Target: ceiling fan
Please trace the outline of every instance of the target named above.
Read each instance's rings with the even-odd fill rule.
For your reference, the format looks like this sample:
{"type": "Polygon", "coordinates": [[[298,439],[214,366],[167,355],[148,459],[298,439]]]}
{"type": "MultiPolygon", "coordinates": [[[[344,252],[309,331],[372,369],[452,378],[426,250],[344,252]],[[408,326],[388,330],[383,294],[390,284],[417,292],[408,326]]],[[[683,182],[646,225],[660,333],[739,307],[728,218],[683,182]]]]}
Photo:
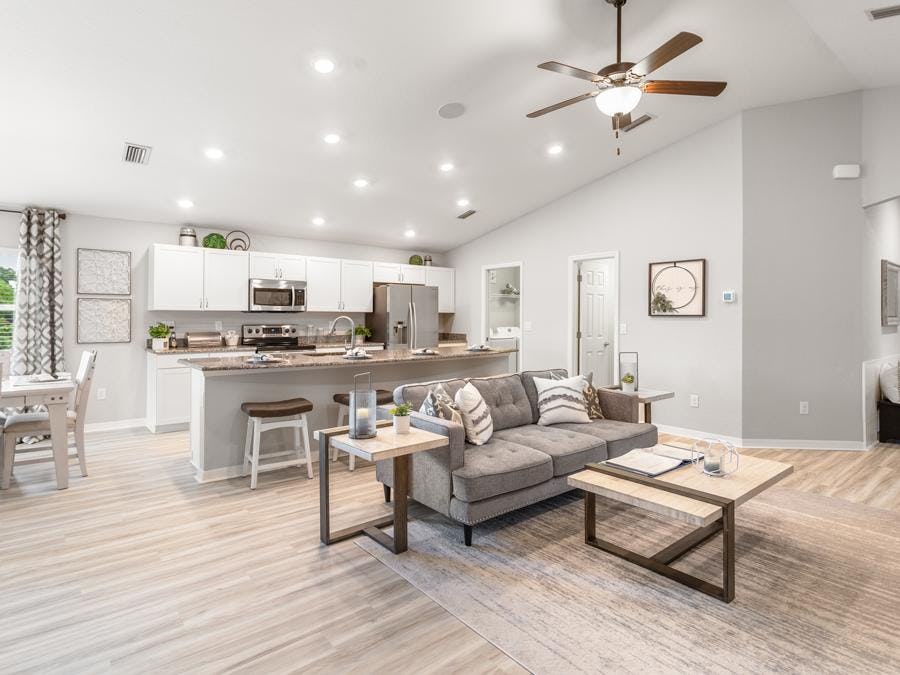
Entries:
{"type": "Polygon", "coordinates": [[[646,115],[632,122],[631,113],[639,103],[643,94],[670,94],[715,97],[727,87],[727,82],[668,80],[646,80],[648,75],[684,52],[702,42],[702,38],[690,32],[681,32],[637,63],[622,61],[621,51],[622,39],[622,8],[628,0],[605,0],[617,9],[617,29],[616,62],[603,68],[596,73],[554,61],[550,61],[540,64],[539,68],[585,80],[597,86],[594,90],[529,113],[527,118],[535,118],[579,102],[593,98],[599,110],[612,118],[613,128],[617,134],[619,130],[627,131],[650,119],[646,115]]]}

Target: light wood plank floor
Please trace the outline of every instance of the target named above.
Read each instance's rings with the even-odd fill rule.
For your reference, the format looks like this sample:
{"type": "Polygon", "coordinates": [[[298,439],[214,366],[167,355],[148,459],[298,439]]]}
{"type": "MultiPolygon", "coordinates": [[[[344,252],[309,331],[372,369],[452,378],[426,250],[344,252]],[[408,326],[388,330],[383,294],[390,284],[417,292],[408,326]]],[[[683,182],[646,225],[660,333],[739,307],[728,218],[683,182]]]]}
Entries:
{"type": "MultiPolygon", "coordinates": [[[[17,467],[14,486],[0,496],[0,671],[117,672],[291,672],[521,672],[519,665],[349,541],[327,548],[318,545],[318,482],[306,480],[299,468],[261,475],[259,489],[251,493],[242,479],[199,486],[193,481],[185,432],[154,436],[141,430],[92,435],[88,440],[89,478],[81,478],[73,468],[69,491],[55,491],[52,463],[17,467]]],[[[781,485],[882,508],[900,509],[900,447],[883,445],[867,453],[755,450],[751,454],[791,462],[797,470],[781,485]]],[[[386,511],[370,465],[350,474],[342,463],[333,476],[336,527],[386,511]]]]}

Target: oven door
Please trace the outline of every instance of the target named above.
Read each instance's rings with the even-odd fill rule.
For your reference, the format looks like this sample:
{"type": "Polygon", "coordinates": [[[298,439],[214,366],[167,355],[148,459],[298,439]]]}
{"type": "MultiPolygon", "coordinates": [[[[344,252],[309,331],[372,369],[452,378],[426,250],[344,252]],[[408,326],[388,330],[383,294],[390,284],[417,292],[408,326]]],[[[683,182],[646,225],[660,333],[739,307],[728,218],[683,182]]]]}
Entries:
{"type": "Polygon", "coordinates": [[[305,283],[286,280],[276,280],[254,279],[249,281],[249,297],[248,310],[252,312],[299,312],[305,310],[305,306],[298,306],[296,302],[298,285],[305,287],[305,283]]]}

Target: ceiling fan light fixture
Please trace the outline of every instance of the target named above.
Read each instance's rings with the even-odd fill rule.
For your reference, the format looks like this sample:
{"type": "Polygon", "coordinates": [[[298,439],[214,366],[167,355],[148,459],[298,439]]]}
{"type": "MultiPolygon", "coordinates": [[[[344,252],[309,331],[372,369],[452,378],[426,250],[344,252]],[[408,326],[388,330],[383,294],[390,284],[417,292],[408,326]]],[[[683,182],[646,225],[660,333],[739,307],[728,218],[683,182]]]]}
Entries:
{"type": "Polygon", "coordinates": [[[618,114],[627,114],[634,110],[640,101],[643,92],[640,87],[631,85],[609,87],[601,90],[594,100],[600,112],[612,117],[618,114]]]}

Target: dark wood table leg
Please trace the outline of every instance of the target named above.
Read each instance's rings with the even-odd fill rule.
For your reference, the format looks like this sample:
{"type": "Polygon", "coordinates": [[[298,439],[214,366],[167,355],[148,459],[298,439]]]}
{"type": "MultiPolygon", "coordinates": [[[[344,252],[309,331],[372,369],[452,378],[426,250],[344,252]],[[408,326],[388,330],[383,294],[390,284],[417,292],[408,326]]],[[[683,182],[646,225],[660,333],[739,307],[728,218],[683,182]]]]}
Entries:
{"type": "Polygon", "coordinates": [[[722,599],[726,602],[731,602],[735,596],[735,512],[734,501],[723,507],[722,527],[723,531],[723,570],[722,599]]]}
{"type": "Polygon", "coordinates": [[[408,516],[409,460],[409,454],[392,458],[393,471],[394,505],[393,513],[394,527],[393,539],[394,543],[393,550],[398,554],[407,550],[408,516]]]}
{"type": "Polygon", "coordinates": [[[331,543],[330,532],[329,476],[329,461],[330,437],[322,432],[319,438],[319,461],[320,483],[320,538],[321,542],[327,545],[331,543]]]}
{"type": "Polygon", "coordinates": [[[652,423],[651,402],[647,401],[644,405],[644,422],[649,424],[652,423]]]}
{"type": "Polygon", "coordinates": [[[596,539],[596,497],[594,493],[585,490],[585,540],[588,544],[596,539]]]}

